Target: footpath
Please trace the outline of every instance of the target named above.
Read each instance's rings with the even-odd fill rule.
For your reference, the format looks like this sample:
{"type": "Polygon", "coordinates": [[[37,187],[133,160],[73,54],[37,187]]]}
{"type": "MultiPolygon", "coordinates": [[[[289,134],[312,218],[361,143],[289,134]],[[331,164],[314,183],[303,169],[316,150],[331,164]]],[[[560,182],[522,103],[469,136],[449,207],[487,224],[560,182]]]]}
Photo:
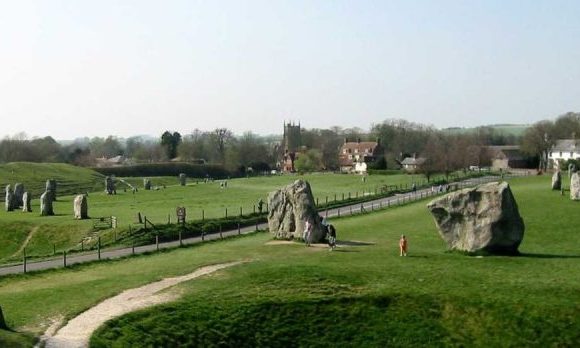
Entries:
{"type": "MultiPolygon", "coordinates": [[[[8,266],[0,267],[0,276],[71,266],[76,264],[121,258],[133,255],[180,247],[181,246],[196,244],[212,240],[223,239],[234,236],[253,233],[259,230],[264,230],[268,228],[267,223],[262,223],[254,226],[242,227],[242,228],[208,234],[203,236],[184,239],[177,241],[166,242],[141,246],[102,250],[98,252],[93,251],[89,253],[64,255],[63,257],[8,266]]],[[[438,191],[438,185],[431,188],[419,189],[413,192],[409,192],[351,205],[319,211],[320,215],[328,218],[335,217],[340,217],[380,210],[439,195],[446,193],[438,191]]],[[[474,178],[449,184],[449,186],[458,189],[475,186],[484,183],[498,180],[498,176],[485,176],[487,177],[474,178]]]]}

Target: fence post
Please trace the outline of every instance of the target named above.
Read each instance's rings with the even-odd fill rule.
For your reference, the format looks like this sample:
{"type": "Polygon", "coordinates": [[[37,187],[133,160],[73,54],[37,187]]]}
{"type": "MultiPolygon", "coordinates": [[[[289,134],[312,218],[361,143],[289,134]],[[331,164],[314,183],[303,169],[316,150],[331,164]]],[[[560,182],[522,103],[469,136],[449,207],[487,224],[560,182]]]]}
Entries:
{"type": "Polygon", "coordinates": [[[132,245],[132,253],[134,256],[135,252],[135,243],[133,240],[132,245]]]}
{"type": "Polygon", "coordinates": [[[159,236],[157,232],[156,237],[156,250],[159,251],[159,236]]]}
{"type": "Polygon", "coordinates": [[[205,215],[204,217],[204,211],[202,208],[202,223],[204,220],[205,215]]]}
{"type": "Polygon", "coordinates": [[[223,239],[222,230],[222,226],[223,225],[219,224],[219,230],[220,238],[223,239]]]}
{"type": "Polygon", "coordinates": [[[241,233],[241,229],[240,222],[238,222],[238,235],[242,234],[241,233]]]}
{"type": "Polygon", "coordinates": [[[319,200],[317,196],[316,201],[316,207],[319,207],[319,200]]]}
{"type": "Polygon", "coordinates": [[[360,208],[360,212],[363,213],[364,211],[363,203],[361,203],[360,208]]]}
{"type": "Polygon", "coordinates": [[[240,219],[243,215],[243,209],[240,205],[240,219]]]}
{"type": "Polygon", "coordinates": [[[56,255],[56,246],[57,245],[53,244],[53,255],[56,255]]]}
{"type": "Polygon", "coordinates": [[[27,262],[26,251],[26,247],[24,247],[23,250],[23,272],[26,273],[27,271],[27,262]]]}
{"type": "Polygon", "coordinates": [[[203,228],[201,230],[201,239],[203,242],[205,238],[205,234],[203,228]]]}
{"type": "Polygon", "coordinates": [[[328,196],[326,196],[325,200],[325,204],[328,205],[328,196]]]}
{"type": "Polygon", "coordinates": [[[340,206],[338,209],[338,213],[337,211],[338,214],[337,214],[340,219],[340,206]]]}
{"type": "Polygon", "coordinates": [[[342,201],[346,200],[345,199],[345,195],[346,194],[342,193],[342,201]]]}
{"type": "Polygon", "coordinates": [[[168,225],[172,224],[171,223],[171,216],[172,215],[168,214],[168,225]]]}
{"type": "Polygon", "coordinates": [[[336,204],[337,198],[337,196],[335,192],[334,197],[334,201],[336,204]]]}
{"type": "Polygon", "coordinates": [[[225,218],[229,217],[228,216],[228,211],[226,206],[225,211],[225,218]]]}
{"type": "Polygon", "coordinates": [[[84,251],[84,240],[85,239],[81,240],[81,251],[84,251]]]}
{"type": "Polygon", "coordinates": [[[101,238],[100,236],[98,237],[97,246],[98,260],[101,260],[101,238]]]}
{"type": "Polygon", "coordinates": [[[253,208],[253,214],[257,213],[256,212],[256,206],[254,203],[253,208]]]}
{"type": "Polygon", "coordinates": [[[64,251],[63,252],[63,265],[66,269],[67,265],[66,254],[66,250],[64,251]]]}
{"type": "Polygon", "coordinates": [[[183,246],[182,239],[182,232],[180,231],[178,232],[179,236],[178,234],[179,240],[179,246],[183,246]]]}
{"type": "Polygon", "coordinates": [[[352,209],[352,205],[350,206],[349,207],[350,211],[350,215],[353,215],[352,209]]]}

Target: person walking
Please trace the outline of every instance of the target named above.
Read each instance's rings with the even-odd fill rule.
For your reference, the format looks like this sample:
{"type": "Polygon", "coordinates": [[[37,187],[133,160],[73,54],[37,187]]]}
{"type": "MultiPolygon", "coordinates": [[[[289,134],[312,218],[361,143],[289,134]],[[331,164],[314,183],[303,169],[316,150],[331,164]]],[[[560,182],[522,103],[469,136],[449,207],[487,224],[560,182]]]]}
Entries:
{"type": "Polygon", "coordinates": [[[311,235],[313,226],[310,220],[306,220],[305,227],[304,231],[303,238],[306,244],[306,246],[310,246],[311,242],[311,235]]]}
{"type": "Polygon", "coordinates": [[[336,245],[336,230],[332,224],[329,224],[328,227],[328,231],[327,240],[328,238],[329,251],[333,251],[335,249],[336,245]]]}
{"type": "Polygon", "coordinates": [[[400,252],[400,256],[407,256],[408,242],[405,235],[403,234],[400,239],[399,242],[400,252]]]}

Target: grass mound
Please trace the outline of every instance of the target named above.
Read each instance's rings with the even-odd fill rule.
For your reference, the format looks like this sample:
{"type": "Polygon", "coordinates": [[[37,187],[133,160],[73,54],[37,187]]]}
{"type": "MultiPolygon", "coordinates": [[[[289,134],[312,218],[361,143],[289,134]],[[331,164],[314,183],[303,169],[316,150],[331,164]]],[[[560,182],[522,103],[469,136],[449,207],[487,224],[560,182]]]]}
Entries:
{"type": "Polygon", "coordinates": [[[45,191],[45,184],[47,179],[56,179],[57,183],[57,195],[69,195],[100,190],[102,189],[103,185],[104,176],[90,169],[70,165],[61,163],[41,163],[19,162],[14,162],[0,165],[0,187],[4,188],[7,184],[11,184],[13,188],[15,183],[23,183],[26,190],[30,192],[35,198],[40,196],[45,191]]]}

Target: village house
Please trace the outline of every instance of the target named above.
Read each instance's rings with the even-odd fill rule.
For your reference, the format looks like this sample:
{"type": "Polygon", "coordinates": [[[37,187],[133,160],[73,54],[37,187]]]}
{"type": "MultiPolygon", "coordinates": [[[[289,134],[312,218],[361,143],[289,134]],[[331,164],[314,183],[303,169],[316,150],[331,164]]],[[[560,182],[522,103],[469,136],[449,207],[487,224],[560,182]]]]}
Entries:
{"type": "Polygon", "coordinates": [[[419,171],[421,166],[426,160],[426,158],[422,157],[416,157],[416,155],[412,156],[414,157],[407,157],[400,163],[402,168],[407,172],[410,173],[415,173],[419,171]]]}
{"type": "Polygon", "coordinates": [[[505,145],[501,146],[488,146],[488,148],[490,155],[492,167],[493,170],[522,169],[529,167],[529,162],[527,158],[521,151],[519,145],[505,145]]]}
{"type": "Polygon", "coordinates": [[[380,143],[380,138],[375,142],[362,142],[359,137],[356,142],[351,142],[346,139],[340,150],[339,157],[339,163],[341,172],[351,173],[352,172],[363,174],[367,172],[369,165],[375,162],[379,157],[384,155],[384,151],[380,143]]]}
{"type": "Polygon", "coordinates": [[[558,169],[560,162],[564,162],[570,159],[580,159],[580,140],[574,139],[560,139],[555,142],[548,154],[548,165],[554,169],[558,169]]]}

